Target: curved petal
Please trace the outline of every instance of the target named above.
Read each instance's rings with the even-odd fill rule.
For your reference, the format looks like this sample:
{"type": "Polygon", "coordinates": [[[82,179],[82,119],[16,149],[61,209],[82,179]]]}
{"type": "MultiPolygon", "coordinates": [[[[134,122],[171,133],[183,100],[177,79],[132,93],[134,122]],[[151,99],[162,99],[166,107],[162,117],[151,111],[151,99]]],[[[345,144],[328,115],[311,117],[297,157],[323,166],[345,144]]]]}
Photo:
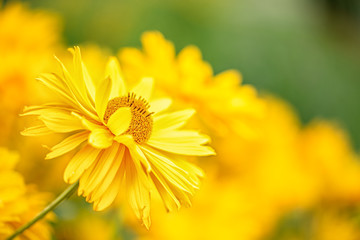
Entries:
{"type": "Polygon", "coordinates": [[[108,160],[113,160],[110,169],[105,174],[103,179],[101,183],[100,182],[89,196],[89,202],[94,202],[99,200],[109,187],[112,183],[117,173],[119,168],[122,169],[125,167],[124,159],[125,147],[122,145],[120,145],[116,154],[115,158],[108,160]]]}
{"type": "Polygon", "coordinates": [[[113,134],[117,136],[123,133],[129,128],[131,121],[132,116],[130,108],[126,107],[122,107],[122,108],[117,109],[110,117],[108,121],[107,126],[111,131],[113,134]]]}
{"type": "Polygon", "coordinates": [[[156,134],[152,134],[150,138],[150,140],[156,141],[157,142],[178,143],[180,144],[187,143],[195,145],[204,144],[209,142],[211,138],[206,135],[198,133],[200,132],[189,130],[173,130],[175,131],[170,131],[168,132],[164,131],[160,132],[156,132],[156,134]]]}
{"type": "Polygon", "coordinates": [[[36,126],[30,127],[23,130],[21,133],[24,136],[39,136],[48,135],[54,132],[49,129],[49,128],[44,125],[38,125],[36,126]]]}
{"type": "Polygon", "coordinates": [[[151,137],[147,142],[147,144],[155,148],[165,151],[178,154],[185,155],[203,156],[214,155],[215,151],[211,148],[207,146],[201,146],[206,143],[210,140],[208,136],[199,134],[198,132],[192,131],[171,131],[167,133],[163,132],[161,135],[157,132],[158,135],[151,136],[151,137]]]}
{"type": "Polygon", "coordinates": [[[56,94],[62,98],[65,102],[73,106],[78,106],[78,104],[74,98],[72,94],[68,89],[66,85],[61,78],[57,75],[52,73],[53,74],[47,73],[43,73],[38,77],[35,79],[37,80],[43,84],[56,94]]]}
{"type": "Polygon", "coordinates": [[[111,205],[114,201],[119,192],[123,177],[124,177],[124,168],[118,168],[116,173],[112,182],[106,190],[99,199],[95,201],[93,207],[95,211],[101,211],[105,209],[111,205]]]}
{"type": "Polygon", "coordinates": [[[76,182],[83,173],[96,159],[98,155],[101,151],[101,149],[98,149],[94,148],[90,145],[87,145],[79,151],[70,161],[65,170],[64,174],[64,178],[65,182],[72,184],[72,183],[76,182]]]}
{"type": "Polygon", "coordinates": [[[185,110],[159,115],[160,116],[155,116],[153,120],[154,122],[152,133],[154,134],[158,131],[168,131],[177,129],[183,126],[192,116],[196,111],[193,109],[185,109],[185,110]]]}
{"type": "Polygon", "coordinates": [[[95,88],[91,79],[88,73],[87,72],[86,68],[84,69],[85,64],[84,64],[82,60],[80,48],[77,46],[75,46],[74,49],[69,49],[72,54],[73,54],[74,74],[74,83],[75,83],[83,98],[87,103],[87,104],[91,105],[91,100],[90,102],[89,95],[94,97],[95,89],[95,88]]]}
{"type": "Polygon", "coordinates": [[[64,133],[80,130],[84,128],[80,120],[76,117],[70,113],[60,112],[61,111],[58,112],[53,114],[53,113],[46,114],[39,116],[39,120],[41,120],[46,126],[46,127],[55,132],[64,133]]]}
{"type": "Polygon", "coordinates": [[[94,102],[95,102],[96,89],[95,86],[94,82],[89,73],[84,63],[82,61],[83,74],[87,90],[90,96],[91,101],[94,102]]]}
{"type": "Polygon", "coordinates": [[[144,98],[148,101],[149,101],[152,92],[154,81],[152,80],[154,79],[149,77],[145,77],[141,79],[141,81],[129,92],[131,92],[135,93],[139,98],[140,96],[144,98]]]}
{"type": "Polygon", "coordinates": [[[131,155],[133,159],[133,161],[141,162],[146,168],[147,172],[150,172],[151,170],[151,166],[148,160],[138,145],[133,139],[132,136],[128,135],[119,135],[114,138],[114,140],[125,145],[128,148],[131,155]]]}
{"type": "Polygon", "coordinates": [[[172,104],[172,100],[169,98],[162,98],[160,99],[156,99],[158,100],[151,101],[150,105],[149,112],[154,112],[155,115],[160,112],[165,110],[172,104]]]}
{"type": "Polygon", "coordinates": [[[107,148],[111,146],[113,142],[113,136],[109,131],[108,129],[102,128],[97,128],[93,130],[92,130],[89,136],[88,142],[94,147],[96,148],[103,149],[107,148]]]}
{"type": "Polygon", "coordinates": [[[112,89],[112,82],[109,76],[102,81],[96,90],[95,101],[95,105],[96,111],[101,121],[103,122],[104,112],[105,114],[106,109],[110,96],[112,89]]]}
{"type": "Polygon", "coordinates": [[[141,166],[132,160],[132,158],[128,152],[125,156],[126,165],[126,186],[128,186],[127,191],[128,200],[131,207],[135,213],[138,219],[141,219],[146,228],[149,229],[151,223],[150,216],[150,199],[149,180],[147,176],[141,168],[141,166]]]}
{"type": "Polygon", "coordinates": [[[86,197],[92,193],[96,187],[97,187],[102,183],[105,178],[107,178],[110,172],[110,169],[115,169],[119,166],[117,166],[118,160],[117,162],[116,158],[119,158],[119,154],[121,155],[121,151],[119,152],[119,145],[118,143],[114,143],[111,147],[104,150],[98,162],[96,167],[91,173],[87,179],[81,178],[80,181],[79,189],[83,194],[86,197]]]}
{"type": "Polygon", "coordinates": [[[63,140],[63,141],[56,145],[51,148],[51,152],[46,155],[45,159],[50,159],[55,158],[69,152],[74,149],[78,146],[83,142],[87,140],[88,136],[88,131],[84,131],[73,135],[63,140]]]}
{"type": "MultiPolygon", "coordinates": [[[[97,116],[94,114],[95,110],[93,105],[90,101],[87,95],[87,92],[85,92],[85,86],[83,83],[73,79],[68,71],[62,62],[56,57],[55,57],[58,62],[59,63],[62,70],[63,78],[61,78],[65,85],[68,91],[74,100],[76,105],[75,106],[79,107],[79,109],[88,115],[96,120],[97,120],[97,116]],[[83,85],[83,87],[79,85],[79,83],[83,85]]],[[[78,66],[74,66],[74,68],[78,69],[78,66]]]]}
{"type": "Polygon", "coordinates": [[[110,76],[112,83],[113,87],[110,95],[110,99],[117,97],[126,95],[127,92],[125,84],[122,77],[120,66],[118,61],[115,57],[111,57],[108,62],[106,68],[106,76],[110,76]]]}

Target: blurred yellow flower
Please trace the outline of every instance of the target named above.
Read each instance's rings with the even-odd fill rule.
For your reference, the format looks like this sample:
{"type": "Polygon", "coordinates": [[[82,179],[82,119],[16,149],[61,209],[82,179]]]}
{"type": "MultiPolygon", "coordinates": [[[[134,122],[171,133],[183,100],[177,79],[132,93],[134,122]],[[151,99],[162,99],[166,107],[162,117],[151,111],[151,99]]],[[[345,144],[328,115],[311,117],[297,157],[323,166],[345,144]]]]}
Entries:
{"type": "Polygon", "coordinates": [[[319,187],[319,194],[322,200],[334,201],[338,202],[357,203],[360,201],[360,163],[358,155],[353,150],[349,139],[345,132],[336,124],[326,121],[318,121],[313,122],[302,131],[299,142],[300,146],[299,150],[302,162],[310,174],[314,175],[314,181],[319,187]]]}
{"type": "Polygon", "coordinates": [[[121,240],[117,233],[120,227],[111,218],[110,220],[103,216],[102,215],[98,216],[95,214],[90,214],[82,210],[80,214],[75,218],[70,221],[66,219],[64,219],[55,226],[55,235],[56,239],[77,240],[116,240],[121,240]]]}
{"type": "Polygon", "coordinates": [[[119,56],[120,62],[123,68],[124,76],[134,82],[145,76],[149,76],[154,77],[158,88],[181,103],[196,109],[200,118],[214,134],[222,136],[236,133],[243,137],[249,138],[254,137],[257,133],[256,123],[262,118],[264,110],[264,102],[257,97],[256,89],[249,85],[240,85],[242,78],[239,72],[232,70],[226,71],[214,76],[210,65],[202,60],[201,52],[196,46],[189,46],[185,48],[176,56],[174,45],[163,37],[161,33],[157,32],[145,32],[142,37],[143,51],[133,48],[125,48],[119,51],[119,56]]]}
{"type": "Polygon", "coordinates": [[[313,230],[312,239],[317,240],[339,240],[337,239],[346,240],[355,240],[360,239],[360,233],[357,219],[349,217],[345,212],[341,213],[337,212],[333,210],[323,210],[314,215],[312,228],[313,230]]]}
{"type": "Polygon", "coordinates": [[[96,87],[82,60],[79,47],[75,47],[72,51],[74,63],[73,74],[70,74],[63,64],[59,61],[62,70],[61,75],[55,74],[43,74],[38,80],[62,97],[63,102],[25,108],[23,115],[36,115],[42,123],[24,130],[23,135],[34,136],[48,134],[53,132],[62,133],[74,133],[52,148],[46,159],[58,157],[74,149],[84,143],[82,147],[67,165],[64,175],[64,180],[68,183],[73,183],[79,180],[79,195],[85,196],[87,201],[93,202],[94,209],[100,211],[109,206],[115,199],[119,191],[125,189],[129,202],[137,217],[149,228],[150,224],[150,190],[152,182],[163,199],[164,203],[168,210],[191,205],[191,197],[199,186],[203,173],[199,168],[177,155],[204,156],[215,154],[211,148],[203,145],[209,141],[208,137],[196,131],[180,129],[195,112],[191,109],[169,113],[160,113],[168,108],[171,103],[170,99],[166,98],[150,101],[154,81],[150,78],[142,78],[140,82],[129,90],[125,85],[119,64],[115,58],[110,58],[106,67],[105,77],[96,87]]]}
{"type": "MultiPolygon", "coordinates": [[[[25,185],[23,177],[17,172],[13,170],[14,167],[18,160],[18,155],[3,148],[0,148],[0,239],[5,239],[5,237],[10,235],[18,228],[29,221],[39,212],[44,208],[49,198],[48,194],[37,192],[34,186],[29,185],[25,185]]],[[[50,239],[51,233],[49,224],[46,223],[46,219],[38,222],[31,228],[24,232],[19,239],[37,239],[41,240],[50,239]]],[[[50,215],[46,218],[49,220],[53,215],[50,215]]]]}
{"type": "Polygon", "coordinates": [[[307,207],[314,203],[318,196],[318,188],[315,182],[316,177],[309,173],[302,162],[298,152],[298,139],[301,128],[298,118],[291,107],[285,102],[279,99],[268,96],[263,98],[266,103],[265,118],[258,124],[259,134],[257,138],[249,140],[240,138],[235,136],[213,142],[217,151],[217,155],[222,157],[222,161],[220,167],[220,178],[238,179],[238,181],[251,186],[258,197],[267,200],[269,204],[276,208],[280,215],[290,209],[307,207]]]}
{"type": "Polygon", "coordinates": [[[276,219],[273,214],[277,214],[276,209],[266,204],[267,200],[261,198],[253,192],[250,186],[246,186],[236,181],[226,181],[217,179],[207,173],[207,178],[201,189],[196,196],[193,207],[189,209],[182,209],[176,214],[171,213],[167,214],[162,211],[159,201],[154,201],[152,215],[154,222],[149,232],[139,228],[129,220],[130,223],[139,234],[139,239],[144,240],[156,239],[157,240],[179,240],[184,239],[193,240],[204,239],[208,240],[215,239],[242,239],[246,240],[259,239],[274,226],[276,219]]]}
{"type": "Polygon", "coordinates": [[[60,31],[58,19],[52,14],[41,11],[32,11],[20,3],[9,3],[0,9],[0,93],[0,145],[8,145],[9,136],[14,132],[18,133],[16,117],[23,106],[24,102],[36,102],[40,94],[34,94],[35,92],[40,93],[33,85],[34,79],[48,64],[53,52],[58,44],[60,31]]]}

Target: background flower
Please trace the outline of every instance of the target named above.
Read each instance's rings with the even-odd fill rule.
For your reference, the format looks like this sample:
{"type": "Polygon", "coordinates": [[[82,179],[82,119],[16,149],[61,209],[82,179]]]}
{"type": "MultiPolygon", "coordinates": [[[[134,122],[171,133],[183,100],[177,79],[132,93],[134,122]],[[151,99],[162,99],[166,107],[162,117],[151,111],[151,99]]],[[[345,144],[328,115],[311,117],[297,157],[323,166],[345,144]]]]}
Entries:
{"type": "MultiPolygon", "coordinates": [[[[50,199],[50,195],[47,193],[38,192],[35,186],[31,185],[26,185],[21,174],[15,171],[14,168],[19,159],[17,152],[12,152],[4,148],[0,148],[0,226],[0,237],[3,239],[10,235],[18,228],[29,221],[39,213],[46,205],[50,199]]],[[[54,217],[51,213],[46,219],[37,223],[31,228],[25,231],[19,239],[34,239],[45,240],[51,238],[51,229],[49,224],[47,221],[54,217]]]]}

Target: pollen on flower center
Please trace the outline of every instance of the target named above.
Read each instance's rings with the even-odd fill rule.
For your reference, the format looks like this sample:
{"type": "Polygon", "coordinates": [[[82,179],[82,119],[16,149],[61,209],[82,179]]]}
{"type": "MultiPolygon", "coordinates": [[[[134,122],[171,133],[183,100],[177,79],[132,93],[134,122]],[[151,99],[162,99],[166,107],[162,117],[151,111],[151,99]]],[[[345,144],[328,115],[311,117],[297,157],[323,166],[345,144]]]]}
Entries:
{"type": "Polygon", "coordinates": [[[107,123],[112,114],[117,110],[122,107],[130,107],[132,116],[129,128],[124,134],[131,134],[135,142],[139,143],[143,143],[147,141],[150,137],[152,129],[153,123],[152,117],[152,113],[148,112],[150,106],[146,100],[140,96],[141,97],[137,97],[134,93],[128,93],[127,96],[113,98],[108,102],[106,110],[104,116],[104,122],[107,123]]]}

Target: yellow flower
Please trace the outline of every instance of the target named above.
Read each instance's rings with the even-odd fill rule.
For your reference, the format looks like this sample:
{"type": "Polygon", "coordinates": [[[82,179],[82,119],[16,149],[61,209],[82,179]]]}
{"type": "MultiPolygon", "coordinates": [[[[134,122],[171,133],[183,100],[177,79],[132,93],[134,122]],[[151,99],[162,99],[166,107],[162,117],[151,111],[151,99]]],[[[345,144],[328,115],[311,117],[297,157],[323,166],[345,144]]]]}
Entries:
{"type": "Polygon", "coordinates": [[[130,204],[136,215],[148,229],[150,225],[150,189],[153,184],[160,194],[167,209],[172,210],[182,205],[189,206],[191,202],[190,198],[199,187],[200,179],[203,175],[202,171],[178,155],[197,156],[205,156],[215,154],[211,148],[203,145],[209,141],[208,137],[196,131],[179,130],[196,111],[188,109],[171,113],[160,113],[169,107],[171,100],[166,98],[155,100],[150,100],[154,81],[150,78],[142,78],[140,82],[131,89],[126,87],[116,58],[110,58],[106,68],[105,77],[96,87],[82,60],[79,47],[72,49],[74,63],[72,75],[59,60],[62,71],[60,75],[56,74],[43,74],[38,80],[62,97],[63,103],[50,104],[28,107],[24,110],[24,115],[36,115],[42,123],[36,126],[26,129],[22,134],[33,136],[54,133],[73,133],[61,142],[52,148],[46,159],[58,157],[74,149],[83,143],[82,147],[71,160],[65,169],[64,180],[68,183],[73,183],[79,180],[79,187],[78,194],[84,196],[88,202],[92,202],[95,210],[100,211],[109,206],[115,199],[119,191],[125,189],[130,204]]]}
{"type": "Polygon", "coordinates": [[[335,240],[339,239],[346,240],[353,240],[360,239],[360,233],[357,219],[351,216],[347,216],[346,211],[340,212],[340,213],[333,210],[323,210],[315,215],[313,222],[313,228],[312,239],[319,240],[335,240]]]}
{"type": "MultiPolygon", "coordinates": [[[[76,217],[70,220],[66,218],[61,220],[55,227],[55,235],[56,239],[77,240],[81,239],[82,240],[119,240],[123,239],[118,235],[119,229],[119,225],[114,219],[110,218],[105,218],[107,217],[102,215],[96,214],[89,214],[83,208],[76,217]]],[[[70,215],[74,214],[72,212],[70,215]]]]}
{"type": "Polygon", "coordinates": [[[304,130],[300,136],[299,141],[299,150],[302,163],[306,167],[308,172],[314,176],[314,181],[319,187],[319,194],[323,202],[326,200],[351,203],[357,203],[360,199],[360,185],[358,184],[360,180],[360,168],[359,157],[351,147],[350,141],[344,130],[334,123],[322,120],[318,120],[313,122],[308,126],[304,130]]]}
{"type": "Polygon", "coordinates": [[[149,76],[154,77],[158,88],[168,95],[181,102],[186,106],[190,106],[196,109],[199,114],[198,115],[208,128],[217,135],[224,136],[231,134],[238,134],[243,137],[251,138],[257,135],[257,123],[262,117],[264,113],[264,102],[257,97],[256,89],[249,85],[240,85],[242,80],[241,74],[234,70],[229,70],[214,76],[211,66],[202,60],[201,52],[196,46],[189,46],[185,48],[176,56],[173,44],[165,39],[159,32],[148,32],[143,34],[142,39],[143,51],[133,48],[126,48],[121,50],[119,54],[120,63],[123,67],[124,75],[132,81],[137,81],[145,76],[149,76]]]}
{"type": "Polygon", "coordinates": [[[266,199],[254,194],[252,190],[251,186],[246,186],[239,182],[233,181],[219,180],[208,174],[205,182],[196,196],[196,200],[192,209],[182,209],[179,213],[173,214],[167,214],[162,211],[159,201],[154,201],[152,215],[154,222],[149,232],[132,223],[132,219],[127,219],[128,224],[133,227],[138,234],[140,240],[148,240],[152,239],[161,240],[179,240],[184,239],[193,240],[204,239],[208,240],[213,239],[242,239],[246,240],[259,239],[273,227],[276,213],[276,209],[269,205],[266,199]]]}
{"type": "MultiPolygon", "coordinates": [[[[3,148],[0,148],[0,239],[4,239],[11,234],[18,228],[29,221],[39,212],[44,208],[49,198],[48,194],[37,192],[34,186],[29,185],[25,185],[22,175],[14,171],[13,169],[18,160],[18,155],[3,148]]],[[[41,240],[50,239],[50,227],[44,220],[37,223],[29,229],[24,232],[19,239],[37,239],[41,240]]],[[[52,218],[52,215],[48,215],[47,219],[52,218]]]]}
{"type": "Polygon", "coordinates": [[[17,118],[19,111],[23,106],[24,102],[35,102],[41,94],[33,84],[35,76],[45,68],[51,58],[54,51],[59,42],[59,34],[60,32],[58,19],[52,14],[41,11],[32,11],[28,9],[21,3],[9,3],[0,9],[0,107],[0,145],[6,145],[10,135],[16,133],[16,137],[18,133],[17,124],[18,126],[17,118]]]}

